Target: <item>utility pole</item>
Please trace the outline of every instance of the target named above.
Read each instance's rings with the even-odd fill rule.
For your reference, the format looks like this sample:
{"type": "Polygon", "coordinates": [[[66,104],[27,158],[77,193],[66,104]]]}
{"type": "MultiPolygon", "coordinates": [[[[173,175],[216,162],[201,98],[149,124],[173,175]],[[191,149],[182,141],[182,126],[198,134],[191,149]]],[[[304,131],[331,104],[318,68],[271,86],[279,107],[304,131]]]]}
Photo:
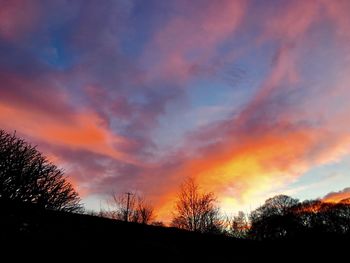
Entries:
{"type": "Polygon", "coordinates": [[[126,210],[125,221],[128,222],[129,211],[130,199],[130,195],[131,195],[133,194],[129,192],[125,193],[127,194],[127,206],[126,210]]]}

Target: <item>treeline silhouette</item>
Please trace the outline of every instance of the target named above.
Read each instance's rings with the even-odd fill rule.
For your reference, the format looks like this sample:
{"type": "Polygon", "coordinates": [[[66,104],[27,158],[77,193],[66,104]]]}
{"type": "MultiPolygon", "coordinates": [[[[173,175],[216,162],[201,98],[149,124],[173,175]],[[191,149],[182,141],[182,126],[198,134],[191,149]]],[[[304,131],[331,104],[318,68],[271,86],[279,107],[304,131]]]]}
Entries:
{"type": "Polygon", "coordinates": [[[298,239],[313,236],[350,236],[350,205],[349,198],[338,203],[329,203],[318,200],[309,200],[302,202],[285,195],[279,195],[266,200],[265,204],[258,208],[249,215],[250,221],[250,226],[247,232],[247,237],[261,240],[268,239],[298,239]]]}
{"type": "Polygon", "coordinates": [[[242,239],[263,240],[297,239],[322,236],[327,237],[331,236],[338,237],[350,237],[350,198],[342,200],[337,203],[324,202],[321,200],[307,200],[302,202],[286,195],[278,195],[266,200],[264,204],[253,211],[249,215],[240,211],[237,215],[231,218],[226,218],[221,215],[219,207],[216,204],[216,199],[213,193],[200,193],[199,187],[192,178],[187,178],[180,188],[173,216],[172,226],[179,228],[197,232],[227,235],[233,237],[242,239]]]}
{"type": "Polygon", "coordinates": [[[320,247],[331,244],[339,246],[350,240],[350,199],[345,199],[337,203],[328,203],[321,200],[308,200],[303,202],[285,195],[280,195],[267,199],[264,204],[248,214],[241,212],[231,218],[223,217],[214,193],[201,191],[200,187],[193,178],[187,178],[180,187],[175,204],[170,227],[165,228],[163,222],[155,221],[156,215],[153,205],[143,196],[135,193],[115,194],[108,200],[110,209],[106,211],[94,212],[84,211],[78,194],[64,176],[63,171],[46,159],[35,147],[13,134],[0,130],[0,224],[1,230],[0,240],[10,244],[11,240],[17,243],[35,240],[45,241],[54,239],[60,242],[67,242],[73,246],[79,243],[86,247],[108,245],[107,240],[111,239],[121,248],[129,251],[130,247],[122,242],[126,241],[133,243],[133,250],[143,251],[155,249],[174,256],[169,258],[169,262],[183,261],[183,253],[191,254],[194,258],[233,259],[236,255],[245,256],[246,251],[252,248],[262,253],[278,248],[288,252],[288,242],[311,243],[320,247]],[[237,254],[232,255],[228,252],[233,245],[237,254]],[[71,240],[67,241],[67,235],[71,240]]]}

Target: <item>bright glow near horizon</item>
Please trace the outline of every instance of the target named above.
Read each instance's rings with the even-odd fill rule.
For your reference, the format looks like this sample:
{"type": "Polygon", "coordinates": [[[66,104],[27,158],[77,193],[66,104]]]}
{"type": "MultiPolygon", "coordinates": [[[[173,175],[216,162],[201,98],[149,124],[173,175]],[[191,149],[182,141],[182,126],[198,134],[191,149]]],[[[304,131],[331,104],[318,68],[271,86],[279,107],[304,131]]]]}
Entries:
{"type": "Polygon", "coordinates": [[[350,2],[345,0],[281,1],[226,0],[214,1],[145,1],[131,0],[107,1],[14,0],[0,2],[0,128],[17,133],[37,145],[40,150],[63,168],[89,208],[98,210],[101,202],[112,192],[138,191],[148,197],[157,207],[159,219],[168,219],[179,184],[188,176],[194,177],[205,191],[213,191],[218,197],[224,212],[248,211],[263,203],[266,198],[283,193],[302,199],[323,197],[329,192],[344,191],[328,196],[328,200],[349,196],[350,176],[350,103],[350,2]]]}

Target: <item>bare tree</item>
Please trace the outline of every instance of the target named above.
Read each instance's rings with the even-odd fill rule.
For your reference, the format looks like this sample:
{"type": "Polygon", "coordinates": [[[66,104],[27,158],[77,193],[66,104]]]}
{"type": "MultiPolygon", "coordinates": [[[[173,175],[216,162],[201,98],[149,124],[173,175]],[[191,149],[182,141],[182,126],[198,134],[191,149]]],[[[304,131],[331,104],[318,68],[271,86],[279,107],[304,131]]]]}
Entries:
{"type": "Polygon", "coordinates": [[[231,222],[230,223],[230,227],[229,231],[232,236],[238,238],[246,238],[248,233],[249,227],[248,219],[244,212],[240,211],[239,210],[238,215],[237,215],[233,217],[231,222]]]}
{"type": "Polygon", "coordinates": [[[67,181],[62,170],[50,162],[33,146],[22,139],[16,137],[16,134],[10,134],[0,129],[0,199],[17,200],[24,202],[34,203],[48,209],[59,210],[72,212],[82,210],[78,193],[74,190],[72,185],[67,181]]]}
{"type": "Polygon", "coordinates": [[[126,193],[124,194],[119,194],[121,195],[113,194],[111,200],[108,201],[108,202],[112,208],[110,209],[109,213],[109,217],[113,218],[114,219],[125,221],[133,221],[133,213],[131,212],[135,211],[136,204],[136,198],[134,194],[127,195],[126,193]]]}
{"type": "Polygon", "coordinates": [[[192,178],[187,178],[181,186],[175,208],[176,210],[173,216],[172,222],[172,226],[192,231],[201,232],[219,232],[221,229],[221,221],[219,209],[216,205],[216,199],[213,193],[200,193],[198,186],[192,178]]]}
{"type": "Polygon", "coordinates": [[[119,195],[113,194],[111,203],[109,202],[113,209],[109,213],[109,217],[119,220],[123,220],[123,221],[140,223],[145,224],[149,224],[155,217],[154,213],[154,209],[152,205],[142,196],[132,193],[134,194],[123,194],[119,195]]]}
{"type": "Polygon", "coordinates": [[[143,224],[148,224],[150,221],[154,219],[154,210],[153,206],[142,197],[138,196],[137,199],[137,205],[136,210],[137,216],[136,222],[142,223],[143,224]]]}

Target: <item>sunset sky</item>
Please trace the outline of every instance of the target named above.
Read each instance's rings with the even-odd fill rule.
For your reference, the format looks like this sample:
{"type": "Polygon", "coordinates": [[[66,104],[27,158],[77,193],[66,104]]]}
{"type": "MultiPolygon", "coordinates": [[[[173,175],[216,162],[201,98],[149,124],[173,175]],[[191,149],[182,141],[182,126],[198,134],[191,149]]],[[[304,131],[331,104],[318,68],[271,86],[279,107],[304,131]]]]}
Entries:
{"type": "Polygon", "coordinates": [[[350,45],[350,0],[273,1],[217,0],[175,0],[171,1],[133,0],[102,1],[94,0],[0,0],[0,129],[13,132],[31,142],[52,161],[62,168],[82,197],[86,208],[98,211],[110,194],[136,191],[146,196],[156,206],[159,219],[166,220],[171,212],[179,185],[188,176],[194,177],[205,191],[214,191],[225,214],[240,210],[248,211],[263,203],[266,198],[283,193],[300,199],[323,198],[330,200],[350,196],[350,45]]]}

